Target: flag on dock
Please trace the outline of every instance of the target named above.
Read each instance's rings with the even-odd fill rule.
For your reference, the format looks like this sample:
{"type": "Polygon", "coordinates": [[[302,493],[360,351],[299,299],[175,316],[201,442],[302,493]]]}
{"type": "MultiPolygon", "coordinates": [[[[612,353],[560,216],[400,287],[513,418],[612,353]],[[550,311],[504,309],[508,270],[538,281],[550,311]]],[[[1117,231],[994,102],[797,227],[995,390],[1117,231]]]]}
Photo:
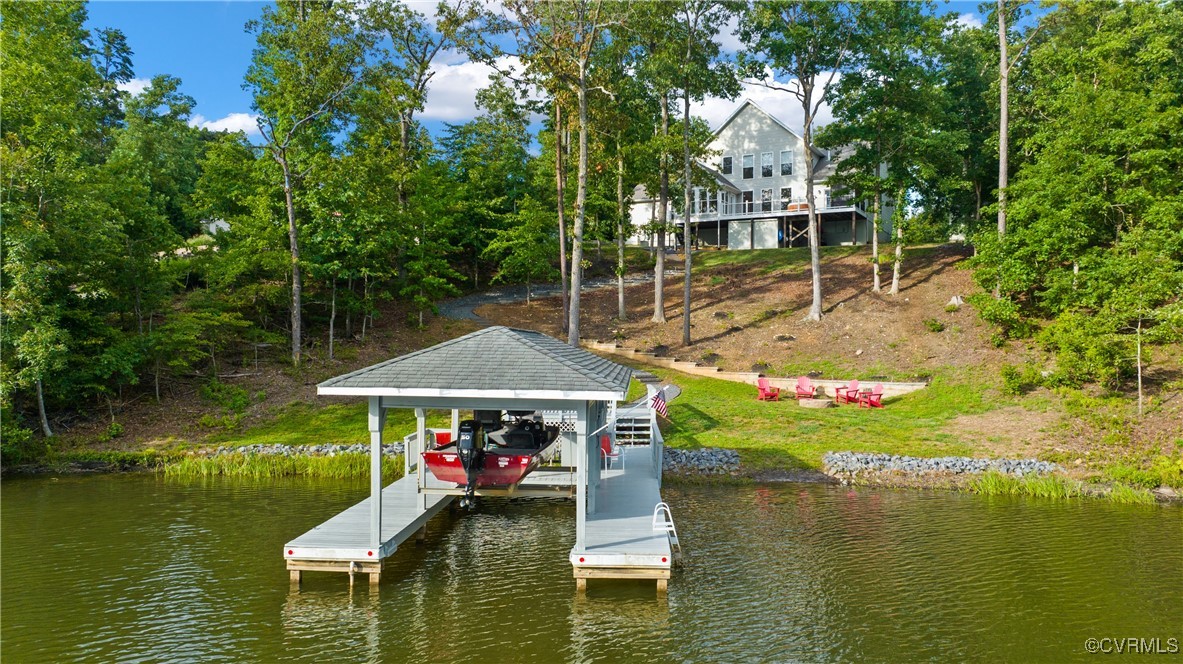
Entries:
{"type": "Polygon", "coordinates": [[[661,391],[657,391],[653,396],[651,400],[651,406],[655,411],[663,417],[668,418],[667,404],[663,394],[663,390],[661,391]]]}

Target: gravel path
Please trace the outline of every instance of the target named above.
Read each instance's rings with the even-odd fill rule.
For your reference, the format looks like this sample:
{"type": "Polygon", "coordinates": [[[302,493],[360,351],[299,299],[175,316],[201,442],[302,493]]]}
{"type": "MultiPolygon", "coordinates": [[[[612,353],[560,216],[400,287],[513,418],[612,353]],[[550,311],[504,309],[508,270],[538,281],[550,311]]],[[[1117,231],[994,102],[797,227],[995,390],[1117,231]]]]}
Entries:
{"type": "MultiPolygon", "coordinates": [[[[439,306],[440,314],[451,319],[473,320],[489,326],[493,323],[475,313],[474,308],[487,304],[506,304],[526,301],[526,287],[522,285],[513,285],[497,289],[468,295],[443,302],[439,306]]],[[[560,284],[540,284],[532,287],[530,295],[534,298],[556,296],[561,292],[560,284]]],[[[584,281],[581,293],[601,288],[614,287],[616,283],[616,277],[603,277],[584,281]]],[[[625,286],[651,282],[654,278],[650,272],[625,275],[625,286]]],[[[672,271],[666,270],[666,277],[681,276],[681,271],[672,271]]]]}

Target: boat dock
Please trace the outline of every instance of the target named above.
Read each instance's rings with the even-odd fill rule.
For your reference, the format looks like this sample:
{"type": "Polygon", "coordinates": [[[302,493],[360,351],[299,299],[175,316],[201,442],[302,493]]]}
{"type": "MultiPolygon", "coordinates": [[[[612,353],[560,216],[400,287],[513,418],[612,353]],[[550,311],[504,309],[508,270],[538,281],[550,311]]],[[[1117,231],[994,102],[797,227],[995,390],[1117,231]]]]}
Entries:
{"type": "Polygon", "coordinates": [[[662,503],[659,476],[654,473],[654,456],[651,447],[624,448],[623,470],[609,470],[602,478],[596,511],[588,515],[583,546],[571,549],[570,558],[579,590],[585,589],[588,579],[604,578],[619,579],[656,579],[659,594],[664,595],[674,559],[674,550],[667,530],[654,530],[654,507],[662,503]]]}
{"type": "MultiPolygon", "coordinates": [[[[672,566],[679,552],[671,516],[660,495],[663,440],[649,399],[658,388],[646,379],[647,398],[622,407],[633,370],[536,332],[493,327],[332,379],[317,386],[320,395],[361,396],[369,401],[370,464],[371,470],[370,496],[285,544],[284,559],[293,584],[300,584],[303,572],[336,572],[368,574],[370,585],[379,584],[384,563],[407,539],[423,537],[427,523],[456,497],[465,495],[465,487],[437,480],[420,461],[422,452],[432,449],[438,433],[456,441],[461,412],[541,413],[547,426],[558,428],[557,441],[542,454],[554,457],[515,485],[475,489],[472,496],[556,496],[574,499],[575,541],[569,556],[578,590],[585,590],[588,579],[656,579],[658,594],[665,594],[672,566]],[[404,438],[404,477],[384,487],[381,482],[381,456],[387,411],[395,408],[414,409],[417,430],[404,438]],[[451,410],[451,429],[426,429],[427,410],[451,410]],[[605,459],[604,445],[612,449],[605,459]]],[[[666,397],[676,396],[676,387],[666,397]]]]}

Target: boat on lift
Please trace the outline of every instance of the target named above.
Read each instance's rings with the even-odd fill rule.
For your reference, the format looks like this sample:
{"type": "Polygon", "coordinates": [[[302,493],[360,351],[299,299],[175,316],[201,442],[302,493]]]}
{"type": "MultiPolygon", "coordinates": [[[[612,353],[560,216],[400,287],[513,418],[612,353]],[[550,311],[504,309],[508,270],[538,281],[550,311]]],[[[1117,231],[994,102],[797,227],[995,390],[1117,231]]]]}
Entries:
{"type": "Polygon", "coordinates": [[[509,420],[503,420],[501,410],[476,410],[473,419],[461,421],[456,441],[448,440],[441,445],[423,452],[422,459],[426,468],[439,480],[455,484],[464,489],[461,506],[471,506],[476,488],[501,488],[515,486],[552,454],[559,435],[559,426],[545,424],[540,413],[528,411],[508,411],[509,420]]]}

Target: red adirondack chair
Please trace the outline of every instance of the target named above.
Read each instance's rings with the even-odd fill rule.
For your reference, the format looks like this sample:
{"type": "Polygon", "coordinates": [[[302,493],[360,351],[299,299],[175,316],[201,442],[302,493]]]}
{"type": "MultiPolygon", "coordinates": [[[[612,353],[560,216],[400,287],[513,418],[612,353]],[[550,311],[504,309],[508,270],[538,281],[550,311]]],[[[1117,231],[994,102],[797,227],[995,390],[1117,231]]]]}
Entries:
{"type": "Polygon", "coordinates": [[[859,407],[878,408],[883,408],[882,401],[882,397],[884,388],[882,384],[876,384],[870,393],[859,393],[859,407]]]}
{"type": "Polygon", "coordinates": [[[761,376],[758,380],[758,395],[757,399],[760,401],[779,401],[780,395],[780,388],[776,387],[770,385],[768,378],[761,376]]]}
{"type": "Polygon", "coordinates": [[[815,397],[815,387],[807,376],[800,376],[797,381],[796,388],[796,399],[811,398],[815,397]]]}
{"type": "Polygon", "coordinates": [[[859,388],[859,384],[857,379],[850,381],[847,387],[839,387],[835,389],[836,398],[835,399],[836,403],[843,404],[841,403],[858,404],[859,388]]]}

